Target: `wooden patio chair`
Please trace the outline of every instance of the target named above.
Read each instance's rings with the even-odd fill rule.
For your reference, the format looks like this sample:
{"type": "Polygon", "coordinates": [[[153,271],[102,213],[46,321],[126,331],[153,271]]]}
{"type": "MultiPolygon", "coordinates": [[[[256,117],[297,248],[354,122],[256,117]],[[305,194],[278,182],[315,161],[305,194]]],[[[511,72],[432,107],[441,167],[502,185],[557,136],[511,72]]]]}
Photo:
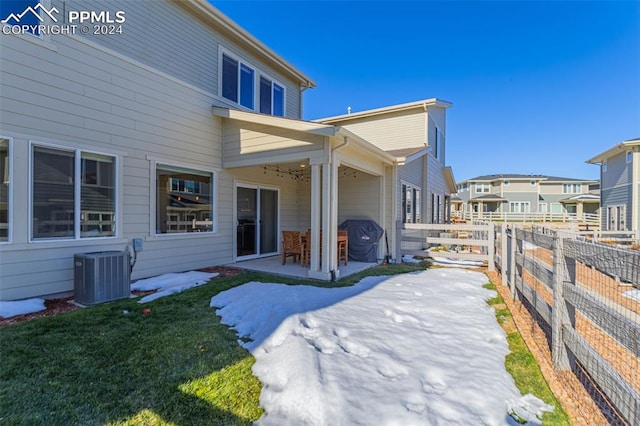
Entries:
{"type": "Polygon", "coordinates": [[[282,264],[285,265],[287,256],[292,256],[294,264],[297,261],[302,261],[303,251],[303,247],[301,235],[300,231],[282,231],[282,264]]]}
{"type": "MultiPolygon", "coordinates": [[[[338,257],[337,262],[339,266],[341,260],[344,260],[345,267],[348,263],[348,238],[340,239],[339,237],[338,245],[338,251],[337,255],[338,257]]],[[[341,237],[348,237],[348,233],[347,230],[338,230],[338,236],[341,237]]]]}

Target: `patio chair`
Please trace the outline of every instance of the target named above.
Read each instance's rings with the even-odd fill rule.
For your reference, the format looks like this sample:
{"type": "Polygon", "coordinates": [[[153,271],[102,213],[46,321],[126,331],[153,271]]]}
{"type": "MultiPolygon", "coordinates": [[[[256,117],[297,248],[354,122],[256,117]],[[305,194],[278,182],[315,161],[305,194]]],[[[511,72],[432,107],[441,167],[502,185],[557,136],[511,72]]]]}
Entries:
{"type": "Polygon", "coordinates": [[[282,264],[285,265],[287,256],[292,256],[294,264],[297,261],[302,261],[303,251],[303,247],[301,235],[300,231],[282,231],[282,264]]]}
{"type": "Polygon", "coordinates": [[[348,263],[348,234],[347,230],[338,230],[338,257],[337,262],[339,266],[341,260],[344,260],[345,267],[348,263]]]}

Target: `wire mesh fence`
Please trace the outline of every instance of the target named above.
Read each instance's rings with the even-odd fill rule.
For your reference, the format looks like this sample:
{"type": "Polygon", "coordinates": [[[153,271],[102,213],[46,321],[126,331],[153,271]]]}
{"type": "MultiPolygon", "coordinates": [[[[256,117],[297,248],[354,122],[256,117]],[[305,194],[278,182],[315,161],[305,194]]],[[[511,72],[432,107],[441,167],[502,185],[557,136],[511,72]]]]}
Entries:
{"type": "Polygon", "coordinates": [[[543,341],[550,346],[555,368],[572,370],[592,396],[610,423],[636,425],[640,424],[640,251],[586,240],[580,235],[546,229],[503,228],[500,235],[499,267],[514,296],[520,300],[530,313],[532,331],[543,334],[543,341]]]}

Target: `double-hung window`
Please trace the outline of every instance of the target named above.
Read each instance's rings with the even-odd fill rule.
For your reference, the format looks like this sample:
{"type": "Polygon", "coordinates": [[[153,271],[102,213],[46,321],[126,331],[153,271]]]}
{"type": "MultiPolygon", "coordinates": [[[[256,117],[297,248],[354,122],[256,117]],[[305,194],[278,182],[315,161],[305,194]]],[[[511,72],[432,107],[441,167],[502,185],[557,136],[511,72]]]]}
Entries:
{"type": "Polygon", "coordinates": [[[578,184],[563,184],[563,193],[566,194],[578,194],[582,192],[581,183],[576,183],[578,184]]]}
{"type": "Polygon", "coordinates": [[[268,78],[261,75],[260,78],[260,107],[259,112],[276,116],[284,116],[285,91],[284,87],[268,78]]]}
{"type": "Polygon", "coordinates": [[[475,183],[475,192],[478,193],[489,193],[490,191],[490,184],[488,183],[475,183]]]}
{"type": "Polygon", "coordinates": [[[213,187],[214,177],[213,173],[201,170],[180,167],[164,164],[156,164],[156,234],[184,233],[193,232],[214,232],[213,199],[213,187]]]}
{"type": "Polygon", "coordinates": [[[72,239],[116,236],[116,157],[80,150],[36,145],[32,145],[31,189],[31,240],[58,239],[72,239]]]}
{"type": "Polygon", "coordinates": [[[246,107],[250,109],[254,109],[254,87],[255,73],[254,69],[238,60],[226,54],[222,54],[222,96],[227,99],[246,107]]]}
{"type": "Polygon", "coordinates": [[[222,50],[220,65],[221,69],[220,76],[220,93],[222,97],[228,100],[254,111],[281,117],[285,116],[286,91],[285,86],[263,73],[253,66],[222,50]]]}

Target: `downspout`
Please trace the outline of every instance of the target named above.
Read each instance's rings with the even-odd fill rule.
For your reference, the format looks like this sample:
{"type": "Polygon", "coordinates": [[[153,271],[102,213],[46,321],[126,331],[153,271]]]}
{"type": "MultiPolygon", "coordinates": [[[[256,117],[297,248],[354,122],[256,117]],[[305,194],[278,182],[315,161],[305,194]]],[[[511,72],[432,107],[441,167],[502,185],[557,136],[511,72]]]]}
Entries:
{"type": "MultiPolygon", "coordinates": [[[[329,239],[332,239],[334,234],[333,229],[337,227],[337,205],[338,201],[336,197],[330,200],[330,209],[331,215],[330,230],[328,234],[329,239]],[[334,219],[336,223],[333,223],[334,219]]],[[[345,136],[342,143],[331,149],[331,164],[332,170],[336,162],[336,152],[341,149],[349,145],[348,137],[345,136]]],[[[331,189],[335,188],[337,193],[337,181],[338,177],[337,174],[332,172],[331,175],[331,189]]],[[[329,260],[330,258],[332,263],[336,257],[332,252],[332,248],[336,248],[336,244],[333,244],[333,241],[329,241],[329,260]]],[[[336,279],[336,269],[330,269],[331,280],[333,283],[336,279]]]]}
{"type": "Polygon", "coordinates": [[[309,83],[310,82],[306,82],[306,85],[300,85],[299,88],[299,110],[300,108],[299,118],[302,119],[303,117],[303,99],[302,101],[303,92],[310,88],[311,87],[309,83]]]}

